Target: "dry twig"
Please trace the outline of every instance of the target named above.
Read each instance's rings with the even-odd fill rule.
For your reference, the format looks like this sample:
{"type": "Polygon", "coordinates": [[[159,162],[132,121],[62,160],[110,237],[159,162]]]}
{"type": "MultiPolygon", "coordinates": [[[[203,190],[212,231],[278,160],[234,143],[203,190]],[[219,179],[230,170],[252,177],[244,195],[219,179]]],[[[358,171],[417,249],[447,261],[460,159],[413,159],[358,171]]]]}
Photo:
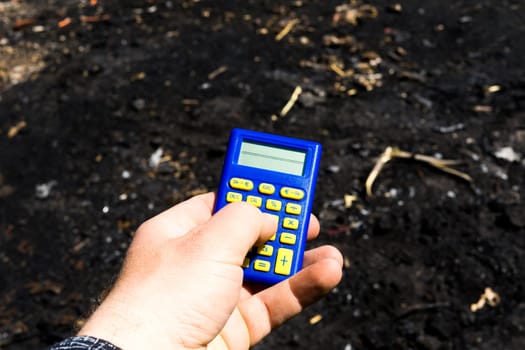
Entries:
{"type": "Polygon", "coordinates": [[[220,75],[228,70],[228,67],[223,65],[224,66],[221,66],[210,73],[208,74],[208,78],[209,80],[213,80],[220,75]]]}
{"type": "Polygon", "coordinates": [[[373,196],[372,187],[377,177],[386,163],[395,158],[412,159],[423,162],[442,171],[463,179],[469,182],[473,181],[470,175],[452,168],[450,166],[460,163],[459,161],[451,160],[445,160],[425,155],[412,153],[400,150],[400,148],[388,146],[378,160],[368,176],[365,184],[367,196],[371,197],[373,196]]]}
{"type": "Polygon", "coordinates": [[[275,40],[278,41],[282,40],[292,29],[299,21],[298,19],[293,19],[288,21],[283,29],[276,35],[275,40]]]}
{"type": "Polygon", "coordinates": [[[339,76],[345,78],[343,77],[348,77],[353,75],[354,73],[355,72],[351,69],[345,71],[336,64],[335,63],[331,63],[333,64],[330,64],[329,68],[333,71],[339,76]]]}
{"type": "Polygon", "coordinates": [[[280,113],[280,116],[283,117],[288,113],[296,102],[302,92],[302,88],[299,86],[297,86],[294,90],[289,100],[286,104],[282,109],[280,113]]]}

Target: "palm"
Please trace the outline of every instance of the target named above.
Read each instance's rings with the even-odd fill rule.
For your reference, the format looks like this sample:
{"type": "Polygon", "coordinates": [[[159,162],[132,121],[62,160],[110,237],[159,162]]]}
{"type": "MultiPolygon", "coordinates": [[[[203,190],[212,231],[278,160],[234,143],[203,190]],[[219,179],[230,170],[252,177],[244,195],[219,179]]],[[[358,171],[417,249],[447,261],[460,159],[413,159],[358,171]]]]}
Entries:
{"type": "MultiPolygon", "coordinates": [[[[212,218],[212,212],[215,196],[211,193],[195,197],[168,210],[148,221],[139,228],[128,253],[127,261],[120,279],[123,285],[135,285],[140,281],[142,289],[155,296],[151,308],[156,309],[163,320],[176,315],[184,320],[178,330],[183,330],[183,343],[195,347],[208,345],[210,349],[245,349],[259,341],[272,330],[322,296],[337,284],[341,277],[342,256],[335,248],[328,246],[313,249],[305,253],[302,270],[287,280],[267,288],[259,286],[242,286],[242,271],[240,267],[245,254],[256,241],[265,242],[275,231],[275,223],[270,220],[271,228],[261,223],[254,228],[254,221],[263,221],[260,214],[251,207],[226,208],[212,218]],[[184,286],[183,290],[168,285],[159,288],[144,266],[144,262],[155,260],[159,262],[152,264],[153,272],[159,273],[158,264],[165,265],[160,270],[160,276],[173,278],[173,285],[184,286]],[[232,210],[248,212],[248,217],[231,216],[232,210]],[[182,266],[184,273],[173,276],[173,266],[182,266]],[[178,305],[169,306],[174,297],[179,301],[178,305]],[[160,258],[156,255],[151,256],[151,251],[161,251],[160,258]],[[151,281],[149,288],[145,280],[151,281]],[[244,227],[253,232],[245,232],[244,227]],[[134,271],[143,270],[142,274],[134,271]]],[[[319,222],[312,216],[307,239],[314,239],[319,234],[319,222]]],[[[176,331],[168,330],[168,335],[176,331]]]]}

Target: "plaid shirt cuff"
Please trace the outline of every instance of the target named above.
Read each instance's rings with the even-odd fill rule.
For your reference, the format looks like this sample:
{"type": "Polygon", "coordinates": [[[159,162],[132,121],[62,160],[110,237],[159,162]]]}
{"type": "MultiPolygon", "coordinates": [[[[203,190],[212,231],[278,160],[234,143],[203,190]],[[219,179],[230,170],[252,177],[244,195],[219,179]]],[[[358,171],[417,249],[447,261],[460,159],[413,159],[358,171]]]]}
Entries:
{"type": "Polygon", "coordinates": [[[49,350],[123,350],[104,340],[88,336],[75,336],[66,339],[52,346],[49,350]]]}

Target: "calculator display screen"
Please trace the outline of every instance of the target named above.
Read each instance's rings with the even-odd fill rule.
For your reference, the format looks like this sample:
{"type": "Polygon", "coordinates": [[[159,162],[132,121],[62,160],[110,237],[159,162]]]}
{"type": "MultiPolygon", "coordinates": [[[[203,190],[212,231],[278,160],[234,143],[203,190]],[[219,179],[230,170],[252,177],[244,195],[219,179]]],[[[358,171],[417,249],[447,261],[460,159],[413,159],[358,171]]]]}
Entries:
{"type": "Polygon", "coordinates": [[[240,153],[238,161],[238,164],[251,167],[284,173],[294,175],[303,175],[306,156],[306,151],[297,150],[293,149],[244,140],[241,145],[240,153]]]}

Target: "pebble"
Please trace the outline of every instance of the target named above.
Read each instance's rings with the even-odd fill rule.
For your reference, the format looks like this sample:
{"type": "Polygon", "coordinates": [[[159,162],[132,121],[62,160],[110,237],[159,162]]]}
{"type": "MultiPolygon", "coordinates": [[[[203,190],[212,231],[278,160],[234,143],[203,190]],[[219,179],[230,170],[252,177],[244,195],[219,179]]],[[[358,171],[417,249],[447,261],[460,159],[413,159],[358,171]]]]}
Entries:
{"type": "Polygon", "coordinates": [[[336,172],[337,174],[340,170],[340,166],[338,165],[331,165],[328,167],[328,171],[335,174],[336,172]]]}
{"type": "Polygon", "coordinates": [[[41,184],[36,185],[35,192],[36,197],[40,199],[44,199],[48,197],[50,195],[52,188],[58,183],[54,180],[51,181],[47,183],[41,184]]]}
{"type": "Polygon", "coordinates": [[[149,159],[148,163],[150,167],[154,168],[158,167],[158,166],[160,163],[161,157],[162,159],[163,150],[160,146],[156,151],[152,153],[149,159]]]}
{"type": "Polygon", "coordinates": [[[33,32],[38,33],[43,32],[45,31],[45,27],[41,25],[37,25],[32,28],[33,32]]]}
{"type": "Polygon", "coordinates": [[[518,153],[514,151],[512,147],[503,147],[494,152],[494,156],[500,159],[503,159],[510,162],[519,162],[521,159],[521,155],[518,153]]]}
{"type": "Polygon", "coordinates": [[[146,103],[145,99],[141,98],[138,98],[132,102],[133,107],[138,111],[140,111],[144,109],[146,105],[146,103]]]}

